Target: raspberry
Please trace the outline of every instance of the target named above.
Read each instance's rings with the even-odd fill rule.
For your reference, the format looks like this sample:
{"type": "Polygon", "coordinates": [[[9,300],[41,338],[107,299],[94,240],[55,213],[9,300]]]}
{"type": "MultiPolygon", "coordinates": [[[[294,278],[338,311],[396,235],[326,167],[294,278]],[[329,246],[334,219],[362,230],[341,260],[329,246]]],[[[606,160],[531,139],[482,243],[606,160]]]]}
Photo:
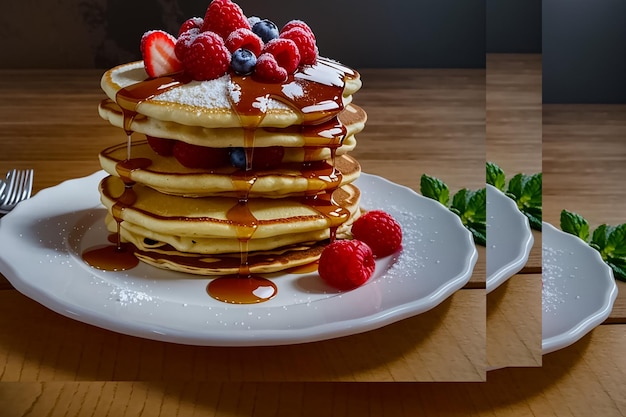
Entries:
{"type": "Polygon", "coordinates": [[[176,42],[174,51],[177,58],[182,62],[185,56],[191,45],[195,39],[200,33],[200,28],[191,28],[186,31],[179,36],[176,42]]]}
{"type": "Polygon", "coordinates": [[[265,45],[263,52],[268,53],[274,56],[276,61],[280,67],[284,68],[287,73],[290,74],[294,73],[300,62],[300,53],[295,42],[289,39],[278,38],[272,40],[265,45]]]}
{"type": "Polygon", "coordinates": [[[340,290],[347,290],[355,288],[366,282],[372,275],[375,269],[375,262],[372,251],[368,245],[361,241],[357,240],[336,240],[325,248],[322,253],[319,261],[318,272],[321,278],[328,284],[340,290]]]}
{"type": "Polygon", "coordinates": [[[231,53],[233,53],[238,49],[243,48],[248,50],[258,57],[263,49],[263,43],[261,39],[249,29],[241,28],[230,33],[230,34],[224,43],[231,53]]]}
{"type": "Polygon", "coordinates": [[[180,37],[182,34],[190,30],[191,29],[200,29],[203,25],[203,19],[199,17],[194,17],[185,21],[181,26],[179,30],[178,36],[180,37]]]}
{"type": "Polygon", "coordinates": [[[278,167],[281,163],[284,155],[284,148],[280,146],[271,146],[269,147],[255,147],[252,154],[252,168],[258,170],[269,169],[278,167]]]}
{"type": "Polygon", "coordinates": [[[369,245],[376,257],[383,257],[392,254],[401,247],[402,241],[402,229],[398,222],[389,214],[381,210],[374,210],[366,213],[357,219],[352,226],[352,234],[354,238],[362,241],[369,245]]]}
{"type": "Polygon", "coordinates": [[[274,56],[268,53],[263,53],[258,57],[256,66],[254,76],[261,81],[271,83],[280,83],[286,81],[288,77],[288,73],[285,69],[278,65],[274,56]]]}
{"type": "Polygon", "coordinates": [[[227,164],[229,157],[227,148],[212,148],[190,144],[178,140],[173,147],[173,156],[184,166],[190,168],[203,168],[207,169],[219,167],[227,164]]]}
{"type": "Polygon", "coordinates": [[[313,39],[314,43],[316,42],[316,39],[314,34],[311,28],[304,22],[300,20],[292,20],[287,23],[281,30],[281,34],[292,29],[293,28],[298,27],[308,32],[313,39]]]}
{"type": "Polygon", "coordinates": [[[171,156],[173,153],[173,149],[176,142],[175,140],[156,137],[146,135],[147,140],[149,145],[153,150],[153,151],[159,155],[166,156],[171,156]]]}
{"type": "Polygon", "coordinates": [[[289,39],[293,41],[298,48],[301,57],[300,64],[311,65],[315,64],[318,54],[318,50],[316,45],[314,36],[301,27],[296,26],[281,33],[280,37],[284,39],[289,39]]]}
{"type": "Polygon", "coordinates": [[[229,0],[213,0],[208,7],[204,18],[204,22],[201,31],[211,31],[216,33],[224,39],[228,37],[230,33],[240,28],[251,29],[248,21],[239,5],[234,3],[229,0]]]}
{"type": "Polygon", "coordinates": [[[222,39],[216,33],[206,31],[199,34],[192,40],[189,46],[183,55],[183,63],[186,71],[191,75],[194,80],[202,81],[215,79],[225,74],[229,68],[231,56],[222,39]]]}

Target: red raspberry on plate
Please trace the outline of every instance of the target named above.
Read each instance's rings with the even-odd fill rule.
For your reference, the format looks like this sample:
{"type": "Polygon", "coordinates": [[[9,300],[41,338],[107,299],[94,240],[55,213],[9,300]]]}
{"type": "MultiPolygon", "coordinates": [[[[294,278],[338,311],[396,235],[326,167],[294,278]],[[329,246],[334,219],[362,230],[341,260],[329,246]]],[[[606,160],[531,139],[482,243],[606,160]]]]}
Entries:
{"type": "Polygon", "coordinates": [[[240,6],[229,0],[213,0],[208,7],[204,18],[204,22],[201,31],[211,31],[216,33],[224,39],[228,37],[230,33],[240,28],[250,29],[249,23],[240,6]]]}
{"type": "Polygon", "coordinates": [[[288,31],[296,27],[300,28],[308,32],[313,39],[314,42],[316,42],[316,39],[314,34],[311,28],[304,21],[298,20],[291,20],[282,28],[281,33],[288,31]]]}
{"type": "Polygon", "coordinates": [[[375,269],[375,262],[372,251],[368,245],[361,241],[357,240],[336,240],[325,248],[322,253],[319,260],[318,272],[321,278],[328,284],[340,290],[349,290],[358,287],[367,281],[372,275],[375,269]]]}
{"type": "Polygon", "coordinates": [[[362,241],[369,245],[376,257],[383,257],[391,254],[398,250],[402,244],[402,230],[400,224],[389,214],[381,210],[372,210],[359,217],[352,225],[352,234],[354,238],[362,241]]]}
{"type": "Polygon", "coordinates": [[[288,77],[287,71],[278,64],[274,56],[268,53],[263,53],[258,57],[255,69],[254,77],[263,82],[274,83],[280,83],[286,81],[288,77]]]}
{"type": "Polygon", "coordinates": [[[296,26],[288,30],[280,33],[280,38],[292,40],[298,48],[300,55],[300,64],[311,65],[315,64],[318,54],[318,50],[315,41],[315,39],[311,34],[301,27],[296,26]]]}
{"type": "Polygon", "coordinates": [[[184,166],[190,168],[203,168],[207,169],[219,167],[225,165],[229,162],[229,156],[227,148],[213,148],[195,145],[180,141],[177,141],[173,148],[173,156],[184,166]]]}
{"type": "Polygon", "coordinates": [[[190,30],[191,29],[201,29],[204,21],[203,18],[198,17],[194,17],[185,21],[181,26],[179,30],[178,36],[180,37],[182,34],[190,30]]]}
{"type": "Polygon", "coordinates": [[[202,81],[215,79],[225,74],[229,68],[231,56],[221,37],[214,33],[209,31],[200,33],[191,40],[186,49],[182,54],[185,71],[189,73],[194,80],[202,81]]]}
{"type": "Polygon", "coordinates": [[[295,42],[289,39],[275,38],[266,44],[263,50],[264,53],[268,53],[274,56],[276,61],[280,67],[284,68],[287,73],[290,74],[294,73],[300,63],[300,53],[295,42]]]}
{"type": "Polygon", "coordinates": [[[173,150],[176,140],[156,137],[146,135],[147,141],[152,150],[159,155],[166,156],[170,156],[173,154],[173,150]]]}
{"type": "Polygon", "coordinates": [[[248,50],[258,57],[263,49],[263,43],[260,37],[255,34],[250,30],[245,28],[240,28],[230,33],[230,34],[224,43],[231,53],[234,53],[238,48],[243,48],[248,50]]]}
{"type": "Polygon", "coordinates": [[[271,146],[269,147],[255,147],[252,154],[252,168],[259,170],[275,168],[279,166],[282,162],[284,154],[284,148],[280,146],[271,146]]]}

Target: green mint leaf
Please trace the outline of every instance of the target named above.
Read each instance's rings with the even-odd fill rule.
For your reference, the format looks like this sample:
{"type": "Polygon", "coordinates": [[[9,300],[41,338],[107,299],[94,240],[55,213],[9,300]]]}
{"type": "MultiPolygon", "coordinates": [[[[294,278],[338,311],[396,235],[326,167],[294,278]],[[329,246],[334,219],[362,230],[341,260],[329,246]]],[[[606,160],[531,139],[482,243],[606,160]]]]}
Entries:
{"type": "Polygon", "coordinates": [[[531,228],[540,231],[542,230],[542,224],[541,213],[540,211],[538,216],[535,215],[531,212],[524,212],[523,214],[528,218],[531,228]]]}
{"type": "Polygon", "coordinates": [[[593,233],[591,240],[591,244],[596,245],[601,255],[603,260],[607,261],[607,253],[611,253],[613,248],[608,245],[608,236],[612,231],[613,227],[605,224],[603,224],[596,228],[593,233]]]}
{"type": "Polygon", "coordinates": [[[484,246],[486,246],[486,229],[484,230],[480,230],[476,228],[470,226],[466,226],[466,227],[472,234],[475,243],[484,246]]]}
{"type": "Polygon", "coordinates": [[[472,232],[476,244],[486,245],[486,187],[478,190],[474,191],[466,189],[461,189],[454,195],[451,210],[457,212],[466,228],[472,232]]]}
{"type": "Polygon", "coordinates": [[[423,174],[420,181],[420,193],[424,196],[438,201],[445,206],[447,206],[449,201],[449,190],[446,184],[442,181],[437,178],[433,177],[423,174]]]}
{"type": "Polygon", "coordinates": [[[626,259],[626,224],[622,224],[613,228],[607,238],[607,247],[613,248],[612,253],[609,255],[613,258],[622,258],[626,259]]]}
{"type": "Polygon", "coordinates": [[[491,185],[497,188],[501,191],[504,191],[506,183],[505,176],[504,172],[499,166],[491,162],[486,162],[486,182],[491,185]]]}
{"type": "Polygon", "coordinates": [[[607,261],[607,263],[611,268],[613,270],[614,276],[615,278],[626,282],[626,260],[623,259],[613,260],[614,259],[607,261]]]}
{"type": "Polygon", "coordinates": [[[536,208],[541,208],[542,204],[542,173],[538,173],[533,175],[519,174],[515,175],[509,182],[507,193],[508,196],[513,196],[520,210],[531,207],[536,208]]]}
{"type": "Polygon", "coordinates": [[[560,218],[560,226],[563,231],[577,236],[586,242],[590,241],[589,240],[589,225],[586,219],[576,213],[568,211],[564,209],[561,213],[560,218]]]}
{"type": "Polygon", "coordinates": [[[467,189],[463,188],[458,191],[453,197],[453,202],[452,200],[451,208],[457,210],[464,224],[466,224],[466,221],[464,221],[464,218],[467,208],[469,197],[471,197],[467,194],[472,192],[467,189]]]}

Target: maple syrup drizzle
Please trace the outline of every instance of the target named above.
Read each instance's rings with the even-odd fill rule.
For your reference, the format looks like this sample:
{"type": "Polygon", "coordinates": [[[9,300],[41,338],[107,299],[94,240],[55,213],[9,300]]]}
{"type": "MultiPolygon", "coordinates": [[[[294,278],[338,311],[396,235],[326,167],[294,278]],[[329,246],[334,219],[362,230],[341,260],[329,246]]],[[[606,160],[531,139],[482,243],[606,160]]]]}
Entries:
{"type": "MultiPolygon", "coordinates": [[[[337,118],[337,114],[343,110],[342,94],[346,79],[359,76],[340,64],[321,58],[317,64],[293,75],[284,84],[269,84],[256,82],[250,77],[232,76],[232,82],[239,86],[240,95],[237,101],[231,99],[231,106],[239,117],[245,132],[244,141],[247,164],[244,171],[231,177],[238,194],[238,203],[227,212],[227,217],[235,226],[241,249],[239,273],[233,276],[217,277],[207,287],[207,292],[216,299],[230,303],[254,303],[267,300],[275,296],[277,289],[275,284],[265,278],[251,275],[248,261],[248,242],[256,230],[258,222],[248,207],[249,192],[258,178],[252,170],[255,133],[266,115],[267,107],[261,104],[271,98],[284,102],[302,115],[302,134],[319,137],[320,142],[331,148],[331,164],[325,163],[313,168],[306,149],[302,172],[306,178],[320,180],[331,185],[320,194],[313,188],[302,201],[329,219],[332,241],[339,225],[348,218],[349,212],[334,202],[331,195],[341,184],[341,173],[335,169],[335,151],[345,137],[346,129],[337,118]]],[[[123,127],[127,135],[127,159],[117,164],[117,171],[125,186],[124,192],[117,199],[111,211],[117,223],[117,244],[104,249],[98,248],[105,254],[94,261],[100,268],[105,264],[114,263],[117,269],[123,262],[120,254],[133,253],[122,245],[119,233],[123,210],[133,205],[136,199],[131,174],[134,170],[147,168],[152,162],[148,159],[131,159],[132,132],[131,125],[138,114],[137,108],[143,101],[190,81],[180,74],[149,79],[121,89],[116,95],[116,102],[123,111],[123,127]]],[[[83,259],[89,258],[90,250],[83,253],[83,259]]]]}

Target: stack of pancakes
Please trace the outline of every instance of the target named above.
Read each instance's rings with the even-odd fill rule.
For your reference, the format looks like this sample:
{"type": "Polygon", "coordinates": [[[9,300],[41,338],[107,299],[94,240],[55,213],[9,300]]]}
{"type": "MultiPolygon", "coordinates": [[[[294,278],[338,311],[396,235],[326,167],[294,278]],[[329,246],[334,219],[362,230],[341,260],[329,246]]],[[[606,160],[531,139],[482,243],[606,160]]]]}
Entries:
{"type": "Polygon", "coordinates": [[[299,70],[284,83],[270,84],[231,74],[209,81],[192,81],[180,76],[148,78],[141,61],[122,65],[106,71],[100,84],[108,97],[99,106],[100,116],[128,133],[128,142],[105,149],[100,154],[101,167],[110,174],[100,184],[101,201],[108,210],[107,227],[112,232],[118,232],[121,240],[132,243],[140,260],[162,268],[205,275],[215,275],[275,272],[316,261],[328,240],[348,234],[350,225],[359,215],[359,189],[351,183],[361,174],[358,162],[347,154],[356,146],[355,135],[364,128],[366,113],[352,102],[352,96],[361,86],[359,73],[321,56],[315,65],[299,70]],[[187,168],[172,156],[158,155],[144,139],[143,135],[214,148],[243,148],[248,162],[244,168],[234,166],[227,160],[216,168],[187,168]],[[273,168],[253,169],[255,148],[284,147],[284,157],[273,168]]]}

